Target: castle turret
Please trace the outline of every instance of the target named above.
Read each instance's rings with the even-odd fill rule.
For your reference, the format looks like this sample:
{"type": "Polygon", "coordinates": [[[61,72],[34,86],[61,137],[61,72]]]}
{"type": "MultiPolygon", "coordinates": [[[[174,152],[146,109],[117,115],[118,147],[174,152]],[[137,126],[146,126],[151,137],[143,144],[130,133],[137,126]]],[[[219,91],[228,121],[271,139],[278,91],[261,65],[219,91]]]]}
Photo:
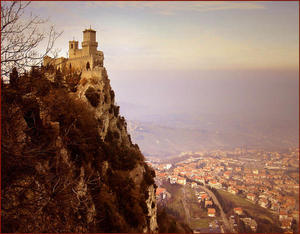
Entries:
{"type": "Polygon", "coordinates": [[[95,55],[97,53],[97,49],[98,43],[96,41],[96,31],[91,29],[87,29],[83,31],[83,41],[82,43],[83,55],[95,55]]]}
{"type": "Polygon", "coordinates": [[[77,53],[76,53],[78,50],[78,41],[72,40],[74,41],[69,41],[69,58],[77,57],[76,56],[77,53]]]}
{"type": "Polygon", "coordinates": [[[83,31],[83,36],[82,49],[79,49],[78,46],[79,42],[74,40],[69,41],[69,58],[65,59],[66,58],[61,58],[53,59],[49,57],[44,57],[44,67],[50,64],[56,67],[72,69],[74,70],[79,69],[81,70],[89,68],[89,70],[93,70],[96,67],[103,67],[103,58],[104,60],[103,52],[97,50],[98,43],[96,40],[96,31],[90,28],[83,31]]]}

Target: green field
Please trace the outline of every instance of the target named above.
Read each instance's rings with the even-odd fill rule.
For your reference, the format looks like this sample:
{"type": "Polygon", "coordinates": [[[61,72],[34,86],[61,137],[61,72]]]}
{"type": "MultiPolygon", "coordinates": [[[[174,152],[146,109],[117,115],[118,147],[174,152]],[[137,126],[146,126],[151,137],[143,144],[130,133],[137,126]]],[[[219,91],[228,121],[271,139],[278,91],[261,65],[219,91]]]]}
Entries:
{"type": "Polygon", "coordinates": [[[258,218],[263,219],[269,220],[271,223],[275,223],[278,222],[277,219],[269,210],[259,206],[259,205],[254,204],[246,199],[236,195],[234,195],[228,192],[220,190],[218,190],[219,193],[226,202],[231,202],[236,207],[242,207],[244,211],[246,211],[250,216],[258,218]]]}
{"type": "Polygon", "coordinates": [[[173,185],[166,183],[162,184],[167,190],[171,192],[172,197],[167,203],[166,207],[169,213],[175,216],[178,220],[186,222],[190,228],[194,229],[209,228],[209,223],[216,219],[207,216],[207,209],[201,208],[197,198],[194,190],[188,186],[173,185]],[[187,209],[189,210],[189,217],[186,217],[184,208],[183,203],[184,193],[185,195],[187,209]]]}
{"type": "Polygon", "coordinates": [[[179,220],[181,221],[185,221],[186,217],[185,216],[184,208],[182,202],[183,193],[182,190],[183,186],[176,184],[170,184],[166,182],[162,185],[168,190],[166,191],[170,192],[172,197],[171,198],[168,202],[166,206],[168,213],[172,214],[174,216],[179,220]]]}
{"type": "Polygon", "coordinates": [[[214,219],[215,221],[215,218],[207,217],[205,217],[199,218],[198,219],[192,218],[190,221],[190,228],[194,229],[209,228],[209,223],[211,223],[214,219]]]}
{"type": "Polygon", "coordinates": [[[208,217],[207,215],[207,211],[205,208],[201,208],[195,193],[194,189],[190,188],[191,187],[186,187],[186,192],[187,200],[191,217],[190,216],[189,224],[190,228],[195,229],[204,229],[209,228],[209,224],[213,221],[217,219],[216,218],[208,217]]]}

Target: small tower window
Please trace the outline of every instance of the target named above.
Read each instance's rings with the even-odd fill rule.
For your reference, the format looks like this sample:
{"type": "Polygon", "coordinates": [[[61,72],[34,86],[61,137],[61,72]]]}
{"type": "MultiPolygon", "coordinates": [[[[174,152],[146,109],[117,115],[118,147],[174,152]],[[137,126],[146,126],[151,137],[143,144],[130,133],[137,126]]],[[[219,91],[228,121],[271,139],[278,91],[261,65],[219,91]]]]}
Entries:
{"type": "Polygon", "coordinates": [[[73,49],[73,44],[71,44],[71,49],[73,49]]]}

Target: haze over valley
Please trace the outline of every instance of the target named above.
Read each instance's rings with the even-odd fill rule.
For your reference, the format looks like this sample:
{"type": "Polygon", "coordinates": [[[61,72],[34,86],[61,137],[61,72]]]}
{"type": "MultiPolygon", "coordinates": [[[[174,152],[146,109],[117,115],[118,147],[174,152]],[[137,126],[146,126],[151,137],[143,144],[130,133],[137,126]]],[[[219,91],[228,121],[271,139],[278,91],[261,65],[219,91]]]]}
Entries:
{"type": "MultiPolygon", "coordinates": [[[[131,79],[111,81],[117,91],[117,102],[121,107],[120,111],[128,120],[128,129],[134,142],[138,143],[142,151],[147,155],[162,157],[176,155],[184,151],[195,151],[205,149],[248,147],[275,150],[298,146],[299,139],[298,135],[299,123],[298,81],[297,72],[283,73],[268,72],[264,71],[258,72],[234,72],[230,71],[220,72],[203,72],[172,75],[157,71],[156,77],[148,77],[138,80],[139,73],[129,72],[131,79]]],[[[114,75],[118,78],[118,74],[114,75]]]]}

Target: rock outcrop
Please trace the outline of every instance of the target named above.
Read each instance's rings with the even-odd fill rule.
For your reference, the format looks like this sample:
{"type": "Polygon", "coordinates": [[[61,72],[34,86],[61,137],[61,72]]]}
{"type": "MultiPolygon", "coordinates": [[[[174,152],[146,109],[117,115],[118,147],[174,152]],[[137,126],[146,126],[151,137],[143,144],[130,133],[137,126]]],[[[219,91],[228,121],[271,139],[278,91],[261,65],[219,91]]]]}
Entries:
{"type": "Polygon", "coordinates": [[[115,94],[111,88],[105,67],[96,67],[91,70],[76,71],[66,70],[60,72],[50,66],[33,69],[30,74],[25,74],[17,78],[17,84],[2,87],[2,162],[1,167],[2,177],[2,214],[2,232],[136,232],[153,233],[158,232],[155,195],[156,186],[153,179],[155,175],[154,171],[146,164],[138,146],[133,144],[128,134],[125,119],[119,115],[119,107],[115,105],[114,98],[115,94]]]}

